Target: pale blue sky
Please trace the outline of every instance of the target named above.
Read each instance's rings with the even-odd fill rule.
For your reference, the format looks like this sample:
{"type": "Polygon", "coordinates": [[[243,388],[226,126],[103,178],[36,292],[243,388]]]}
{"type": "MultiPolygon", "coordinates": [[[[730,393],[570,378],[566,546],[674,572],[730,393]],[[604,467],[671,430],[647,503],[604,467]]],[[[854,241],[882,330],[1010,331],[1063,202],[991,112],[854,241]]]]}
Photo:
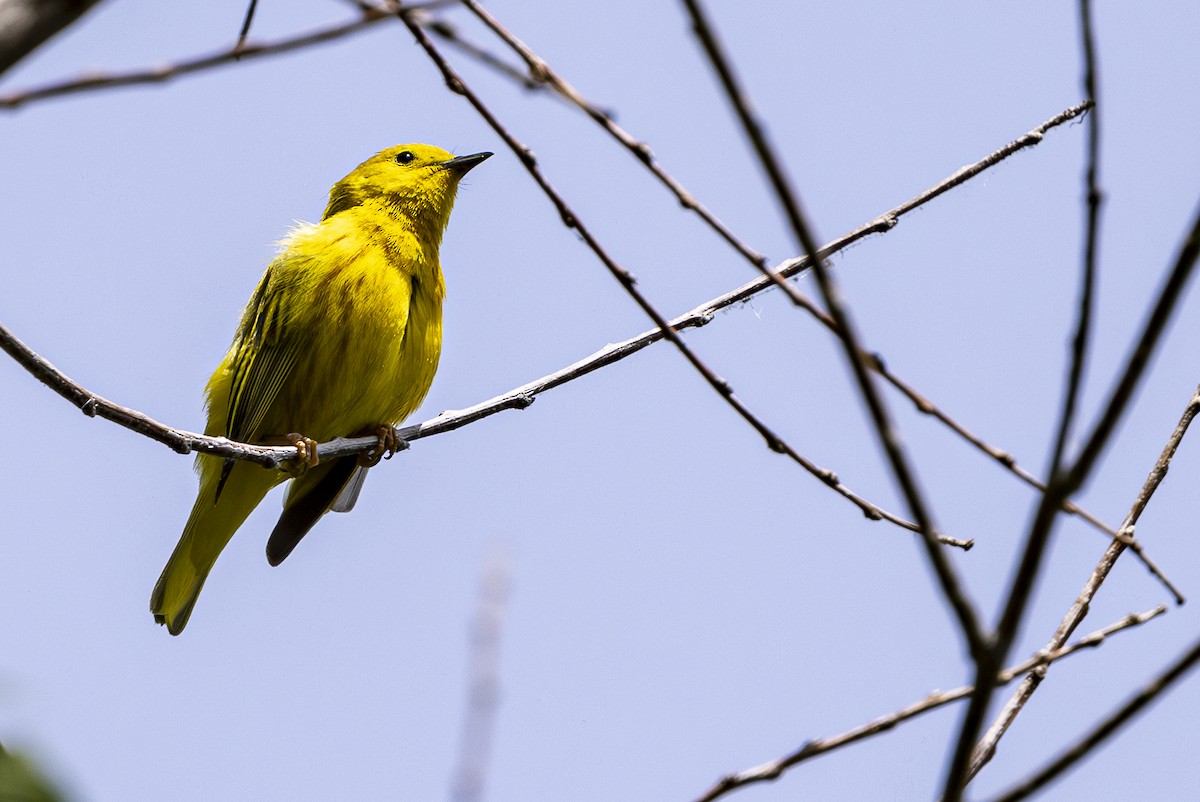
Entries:
{"type": "MultiPolygon", "coordinates": [[[[375,470],[354,513],[327,517],[281,568],[269,568],[262,551],[280,501],[272,495],[226,548],[181,638],[153,625],[147,599],[195,496],[190,460],[114,425],[82,416],[6,359],[0,360],[0,742],[36,755],[76,799],[446,799],[451,785],[468,685],[469,628],[487,555],[504,549],[513,575],[500,661],[501,698],[487,780],[488,800],[692,800],[717,779],[970,680],[963,647],[913,536],[862,514],[764,445],[668,346],[660,345],[513,411],[427,441],[375,470]]],[[[202,429],[201,390],[276,242],[294,221],[318,218],[329,186],[374,151],[402,141],[426,141],[458,152],[496,151],[465,183],[441,253],[449,291],[442,368],[417,421],[494,396],[649,327],[647,320],[557,216],[501,141],[441,79],[401,25],[388,21],[350,40],[151,86],[79,95],[0,114],[0,236],[4,241],[0,321],[89,389],[180,428],[202,429]]],[[[1081,100],[1074,4],[711,3],[713,15],[824,242],[859,225],[1081,100]]],[[[834,260],[864,337],[898,373],[980,435],[1040,473],[1057,404],[1078,269],[1083,126],[1072,125],[834,260]]],[[[1093,417],[1200,195],[1196,85],[1200,13],[1194,3],[1098,4],[1106,203],[1096,331],[1082,420],[1093,417]]],[[[676,3],[541,4],[497,2],[488,7],[576,86],[652,147],[664,165],[744,239],[777,262],[796,253],[676,3]]],[[[583,116],[448,52],[456,67],[539,158],[547,175],[663,313],[673,315],[749,280],[752,271],[583,116]]],[[[881,506],[903,513],[835,341],[775,293],[727,311],[687,340],[797,449],[881,506]]],[[[1056,667],[971,790],[982,799],[1026,775],[1156,672],[1200,633],[1195,603],[1056,667]]],[[[954,559],[982,610],[993,615],[1035,499],[1021,483],[889,394],[941,529],[978,542],[954,559]]],[[[228,45],[241,22],[242,0],[163,6],[146,0],[110,0],[4,77],[0,93],[93,69],[151,65],[228,45]]],[[[737,800],[932,799],[961,710],[956,706],[795,769],[775,784],[739,791],[737,800]]],[[[1180,798],[1195,791],[1199,682],[1183,685],[1046,795],[1053,798],[1180,798]]],[[[1200,314],[1193,290],[1082,504],[1112,524],[1119,523],[1196,385],[1200,314]]],[[[1200,599],[1200,558],[1193,535],[1200,456],[1187,440],[1137,534],[1183,591],[1200,599]]],[[[1013,659],[1043,645],[1106,545],[1092,529],[1063,522],[1013,659]]],[[[1124,559],[1099,595],[1081,634],[1170,599],[1137,563],[1124,559]]],[[[261,3],[254,36],[270,39],[347,16],[348,3],[261,3]]],[[[477,40],[487,36],[461,8],[446,12],[477,40]]]]}

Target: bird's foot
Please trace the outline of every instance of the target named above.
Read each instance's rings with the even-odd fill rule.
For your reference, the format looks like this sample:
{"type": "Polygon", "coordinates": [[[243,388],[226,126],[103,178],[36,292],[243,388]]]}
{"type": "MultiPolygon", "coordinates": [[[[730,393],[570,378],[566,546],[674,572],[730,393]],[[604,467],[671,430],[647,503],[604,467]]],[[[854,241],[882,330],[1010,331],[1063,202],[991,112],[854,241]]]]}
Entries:
{"type": "Polygon", "coordinates": [[[363,467],[371,467],[377,464],[383,458],[389,459],[399,450],[408,445],[403,444],[393,426],[381,424],[363,433],[364,435],[373,434],[379,439],[375,448],[368,452],[358,454],[358,464],[363,467]]]}
{"type": "Polygon", "coordinates": [[[317,442],[311,438],[295,433],[290,433],[285,436],[286,440],[296,448],[297,452],[296,458],[282,464],[282,470],[294,477],[298,477],[304,474],[308,469],[316,466],[319,462],[317,451],[317,442]]]}

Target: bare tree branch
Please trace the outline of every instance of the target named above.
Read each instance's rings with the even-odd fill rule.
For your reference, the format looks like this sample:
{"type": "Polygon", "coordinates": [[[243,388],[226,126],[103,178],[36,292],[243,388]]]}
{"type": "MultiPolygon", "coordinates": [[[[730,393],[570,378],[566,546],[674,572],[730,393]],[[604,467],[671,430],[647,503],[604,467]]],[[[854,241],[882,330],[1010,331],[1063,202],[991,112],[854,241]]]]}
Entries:
{"type": "MultiPolygon", "coordinates": [[[[782,287],[792,302],[809,313],[836,335],[837,327],[833,319],[790,283],[784,283],[782,271],[766,269],[764,257],[741,240],[705,207],[657,162],[649,146],[615,123],[610,113],[587,100],[543,59],[505,27],[475,0],[460,0],[471,10],[527,64],[528,75],[519,72],[475,45],[465,44],[454,29],[439,22],[426,24],[434,32],[470,49],[479,60],[526,86],[549,87],[558,95],[582,111],[638,159],[676,198],[683,207],[694,212],[719,236],[757,268],[776,286],[782,287]]],[[[991,446],[973,434],[909,385],[887,369],[885,361],[879,354],[872,354],[867,365],[912,401],[920,412],[931,415],[968,442],[994,459],[1031,487],[1044,492],[1044,484],[1018,465],[1012,455],[991,446]]],[[[1183,604],[1186,599],[1144,551],[1140,543],[1130,540],[1127,544],[1145,566],[1171,594],[1177,604],[1183,604]]],[[[1066,501],[1063,510],[1078,516],[1111,538],[1122,537],[1117,532],[1072,502],[1066,501]]],[[[1052,120],[1035,135],[1058,123],[1052,120]]],[[[900,210],[893,210],[892,215],[898,217],[900,210]]]]}
{"type": "MultiPolygon", "coordinates": [[[[689,347],[667,320],[638,288],[635,277],[611,257],[583,222],[551,184],[539,168],[531,150],[516,138],[495,116],[479,97],[451,67],[426,34],[418,20],[405,8],[396,13],[440,72],[451,91],[464,97],[476,111],[514,153],[534,181],[558,211],[564,225],[576,232],[610,274],[659,329],[664,339],[670,342],[713,390],[752,428],[761,436],[770,450],[787,456],[806,471],[830,485],[831,474],[805,458],[737,397],[729,383],[721,377],[689,347]]],[[[936,545],[938,534],[921,525],[921,533],[936,545]]]]}
{"type": "Polygon", "coordinates": [[[1086,735],[1081,740],[1020,786],[997,798],[996,802],[1015,802],[1027,798],[1093,751],[1173,685],[1200,662],[1200,640],[1196,640],[1190,649],[1133,697],[1086,735]]]}
{"type": "MultiPolygon", "coordinates": [[[[1142,334],[1102,415],[1076,464],[1056,481],[1052,480],[1038,508],[1031,530],[1031,541],[1036,536],[1045,540],[1054,522],[1054,507],[1078,489],[1086,479],[1124,411],[1170,317],[1182,294],[1200,253],[1200,210],[1191,230],[1143,328],[1142,334]]],[[[1084,595],[1093,594],[1108,572],[1103,566],[1114,561],[1124,549],[1124,544],[1114,539],[1096,571],[1104,574],[1092,574],[1097,583],[1089,590],[1085,587],[1084,595]]],[[[986,762],[973,755],[965,768],[964,782],[986,762]]],[[[1015,715],[1010,703],[1001,714],[1001,719],[1015,715]]],[[[990,694],[988,690],[977,695],[985,712],[987,700],[981,698],[990,694]]],[[[1020,590],[1020,584],[1014,579],[1014,593],[1020,590]]],[[[1128,526],[1122,526],[1118,531],[1133,532],[1128,526]]],[[[1023,590],[1026,600],[1031,589],[1027,587],[1023,590]]],[[[983,741],[994,740],[990,731],[983,741]]],[[[1072,617],[1075,606],[1068,613],[1068,621],[1072,617]]]]}
{"type": "MultiPolygon", "coordinates": [[[[234,459],[246,459],[268,467],[277,467],[296,456],[293,447],[243,444],[166,426],[136,411],[117,405],[77,385],[0,325],[0,346],[35,376],[84,411],[111,420],[163,443],[182,453],[197,451],[234,459]]],[[[406,442],[450,431],[505,410],[527,408],[536,396],[627,357],[664,338],[661,329],[656,328],[614,345],[610,345],[574,364],[464,410],[446,411],[427,421],[401,429],[400,436],[406,442]]],[[[895,227],[902,217],[1021,150],[1038,144],[1049,130],[1079,116],[1087,110],[1086,103],[1064,111],[977,162],[959,170],[927,190],[828,244],[821,252],[825,258],[874,233],[885,233],[895,227]]],[[[700,327],[712,321],[716,312],[747,300],[771,288],[772,284],[761,277],[669,321],[674,330],[700,327]]],[[[937,407],[889,373],[879,357],[871,365],[913,400],[917,408],[942,420],[1004,465],[1016,465],[1012,457],[972,436],[937,407]]],[[[839,484],[834,473],[820,469],[822,480],[861,508],[869,518],[888,520],[911,530],[916,526],[871,504],[839,484]]],[[[318,453],[321,460],[365,452],[378,445],[376,437],[341,438],[320,445],[318,453]]],[[[808,261],[800,257],[780,264],[775,272],[791,278],[804,270],[808,261]]],[[[941,536],[941,543],[969,549],[972,541],[941,536]]]]}
{"type": "MultiPolygon", "coordinates": [[[[78,92],[135,84],[160,82],[175,76],[212,68],[234,61],[247,51],[260,55],[285,52],[351,34],[394,13],[390,9],[360,0],[348,0],[367,16],[362,20],[271,43],[233,49],[168,65],[117,74],[95,74],[0,96],[0,108],[14,108],[27,102],[78,92]]],[[[463,39],[453,26],[440,20],[428,19],[421,23],[454,47],[529,88],[554,88],[557,96],[568,100],[606,127],[675,193],[683,207],[703,209],[698,202],[655,162],[649,148],[615,125],[608,112],[588,102],[561,79],[552,85],[545,82],[552,73],[544,61],[529,51],[534,63],[543,65],[545,75],[539,81],[520,72],[481,48],[463,39]]],[[[895,224],[899,217],[1020,149],[1038,144],[1046,131],[1083,113],[1090,106],[1089,102],[1065,111],[982,161],[967,167],[930,191],[891,211],[855,233],[860,237],[883,232],[895,224]]],[[[920,412],[931,415],[1035,489],[1044,490],[1044,484],[1018,465],[1013,455],[985,443],[886,368],[883,358],[875,353],[869,366],[910,399],[920,412]]],[[[245,454],[265,465],[276,466],[292,456],[288,451],[255,451],[256,447],[236,448],[214,440],[208,453],[225,456],[245,454]]],[[[1140,543],[1132,540],[1126,544],[1181,605],[1184,601],[1183,595],[1145,553],[1140,543]]],[[[796,289],[788,295],[829,329],[836,332],[836,325],[832,319],[796,289]]],[[[761,257],[713,218],[709,223],[753,264],[761,257]]],[[[1068,500],[1063,510],[1079,516],[1111,538],[1121,535],[1068,500]]],[[[328,446],[330,455],[358,452],[358,444],[342,441],[328,446]]],[[[424,11],[448,5],[450,0],[431,0],[407,6],[410,11],[424,11]]],[[[186,441],[202,444],[204,436],[174,429],[186,441]]],[[[163,441],[177,449],[187,448],[177,436],[163,441]]],[[[493,411],[528,406],[518,402],[496,407],[493,411]]],[[[942,543],[967,544],[971,542],[942,537],[942,543]]],[[[525,47],[512,36],[514,47],[525,47]]],[[[768,273],[773,284],[778,280],[768,273]]]]}
{"type": "MultiPolygon", "coordinates": [[[[711,802],[739,788],[777,779],[794,766],[807,760],[890,730],[899,724],[950,703],[967,697],[973,692],[973,686],[964,686],[947,692],[935,691],[925,698],[902,709],[838,735],[809,741],[795,752],[770,762],[724,777],[696,801],[711,802]]],[[[997,685],[1006,685],[1016,677],[1033,669],[1044,669],[1051,664],[1080,650],[1099,647],[1111,634],[1143,624],[1166,612],[1166,606],[1160,605],[1142,614],[1132,614],[1071,644],[1052,651],[1044,650],[1027,660],[1000,673],[997,678],[997,685]]]]}
{"type": "Polygon", "coordinates": [[[35,377],[81,410],[87,416],[104,418],[164,444],[181,454],[196,451],[250,461],[269,467],[276,467],[297,455],[294,447],[279,448],[236,443],[225,439],[204,436],[169,427],[137,411],[121,406],[90,392],[72,380],[31,349],[4,326],[0,324],[0,347],[35,377]]]}
{"type": "MultiPolygon", "coordinates": [[[[246,29],[231,48],[155,66],[120,72],[97,72],[56,81],[42,86],[17,90],[0,96],[0,109],[12,109],[34,102],[72,94],[134,85],[162,83],[174,78],[239,62],[244,55],[262,56],[284,53],[339,39],[358,32],[375,23],[393,17],[394,9],[358,0],[349,0],[360,12],[360,18],[267,43],[247,44],[244,37],[249,34],[246,29]]],[[[461,36],[453,25],[446,21],[429,17],[422,24],[453,47],[530,90],[546,90],[549,86],[539,82],[461,36]]],[[[420,3],[411,3],[406,7],[413,13],[426,12],[452,4],[458,0],[427,0],[420,3]]],[[[253,3],[243,24],[245,30],[252,12],[253,3]]],[[[25,0],[0,0],[4,3],[25,0]]]]}
{"type": "Polygon", "coordinates": [[[695,213],[721,238],[789,296],[793,303],[801,305],[806,302],[796,297],[799,293],[795,286],[787,283],[769,269],[768,259],[739,238],[676,179],[659,164],[647,143],[636,138],[613,120],[611,115],[588,101],[544,60],[506,28],[475,0],[461,0],[472,12],[526,62],[530,74],[582,111],[608,133],[639,161],[674,195],[682,207],[695,213]]]}
{"type": "Polygon", "coordinates": [[[18,91],[0,96],[0,109],[14,109],[30,102],[86,91],[137,85],[163,83],[178,77],[253,58],[280,54],[339,39],[358,32],[390,17],[387,12],[368,8],[363,10],[357,19],[324,27],[313,31],[265,43],[243,42],[206,55],[198,56],[151,68],[117,72],[99,72],[18,91]]]}
{"type": "MultiPolygon", "coordinates": [[[[1200,215],[1199,211],[1193,226],[1144,326],[1133,353],[1097,424],[1079,456],[1068,471],[1053,464],[1046,491],[1039,504],[996,631],[993,651],[978,667],[975,693],[964,717],[946,781],[945,798],[948,802],[957,802],[970,775],[973,749],[994,690],[987,678],[998,669],[1016,636],[1062,504],[1082,486],[1108,442],[1117,422],[1127,409],[1128,403],[1193,271],[1200,248],[1200,215]]],[[[1085,84],[1094,88],[1094,51],[1091,44],[1091,17],[1087,0],[1081,0],[1081,27],[1084,40],[1085,84]]],[[[1088,196],[1089,219],[1099,212],[1093,173],[1089,167],[1088,196]]],[[[1094,247],[1088,245],[1084,260],[1094,258],[1094,247]]],[[[1081,310],[1081,328],[1087,313],[1081,310]]],[[[1085,286],[1089,268],[1085,264],[1085,286]]],[[[1085,287],[1083,303],[1088,294],[1085,287]]]]}
{"type": "Polygon", "coordinates": [[[975,609],[952,564],[939,546],[933,523],[890,416],[867,368],[867,358],[835,282],[824,262],[793,190],[760,125],[751,110],[747,97],[737,81],[698,0],[684,0],[697,34],[769,178],[803,253],[808,257],[825,303],[836,325],[839,336],[893,472],[918,526],[929,559],[945,597],[955,613],[970,652],[974,657],[990,650],[988,640],[975,609]]]}
{"type": "Polygon", "coordinates": [[[249,34],[255,14],[258,0],[249,0],[245,16],[235,46],[235,50],[241,50],[245,43],[249,34]]]}
{"type": "MultiPolygon", "coordinates": [[[[1198,386],[1136,498],[1120,529],[1121,532],[1132,534],[1143,511],[1167,474],[1170,463],[1192,421],[1200,411],[1200,386],[1198,386]]],[[[1042,667],[1032,672],[1023,680],[972,753],[968,782],[994,756],[998,743],[1046,676],[1046,669],[1042,667]]],[[[1086,582],[1084,588],[1069,609],[1045,648],[1050,651],[1060,648],[1084,619],[1096,594],[1126,547],[1121,540],[1113,540],[1086,582]]]]}

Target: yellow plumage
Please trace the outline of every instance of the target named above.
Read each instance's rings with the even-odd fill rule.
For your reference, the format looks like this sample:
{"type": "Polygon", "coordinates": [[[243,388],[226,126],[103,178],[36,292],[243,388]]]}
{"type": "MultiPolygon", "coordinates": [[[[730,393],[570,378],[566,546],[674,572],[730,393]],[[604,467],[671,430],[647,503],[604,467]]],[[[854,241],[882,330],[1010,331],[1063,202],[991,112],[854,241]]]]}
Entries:
{"type": "MultiPolygon", "coordinates": [[[[321,223],[298,227],[284,240],[280,254],[266,270],[245,311],[230,349],[207,384],[208,434],[245,442],[284,442],[294,433],[322,443],[336,437],[376,433],[380,426],[394,426],[412,413],[426,396],[436,371],[441,348],[441,306],[445,288],[437,254],[462,174],[492,154],[457,157],[433,146],[413,144],[392,147],[367,160],[333,187],[321,223]]],[[[286,473],[200,454],[197,459],[200,491],[180,540],[153,591],[150,611],[174,635],[183,630],[210,569],[235,531],[271,488],[292,477],[286,473]]],[[[277,565],[325,512],[353,507],[366,467],[353,457],[319,463],[300,474],[288,489],[283,513],[268,544],[268,560],[277,565]]]]}

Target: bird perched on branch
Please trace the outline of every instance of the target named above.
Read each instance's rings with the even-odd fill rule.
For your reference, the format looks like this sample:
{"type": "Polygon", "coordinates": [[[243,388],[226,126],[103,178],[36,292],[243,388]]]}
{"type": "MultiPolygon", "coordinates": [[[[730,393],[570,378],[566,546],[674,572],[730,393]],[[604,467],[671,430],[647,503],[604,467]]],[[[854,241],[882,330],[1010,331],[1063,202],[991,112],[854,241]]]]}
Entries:
{"type": "Polygon", "coordinates": [[[445,289],[438,251],[461,177],[492,154],[487,152],[457,157],[433,145],[411,144],[392,147],[373,156],[332,187],[321,223],[299,226],[288,235],[251,296],[229,351],[207,383],[208,434],[251,443],[293,443],[299,455],[284,471],[202,454],[197,457],[200,491],[180,539],[154,589],[150,606],[156,620],[176,636],[183,630],[211,568],[229,539],[271,488],[290,479],[282,513],[267,543],[268,562],[277,566],[327,511],[348,511],[354,504],[368,468],[397,446],[394,427],[416,409],[427,394],[438,364],[442,337],[441,307],[445,289]],[[317,461],[315,444],[337,437],[377,434],[381,440],[373,454],[317,461]]]}

